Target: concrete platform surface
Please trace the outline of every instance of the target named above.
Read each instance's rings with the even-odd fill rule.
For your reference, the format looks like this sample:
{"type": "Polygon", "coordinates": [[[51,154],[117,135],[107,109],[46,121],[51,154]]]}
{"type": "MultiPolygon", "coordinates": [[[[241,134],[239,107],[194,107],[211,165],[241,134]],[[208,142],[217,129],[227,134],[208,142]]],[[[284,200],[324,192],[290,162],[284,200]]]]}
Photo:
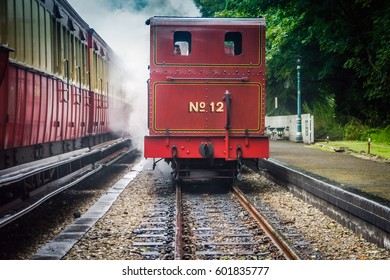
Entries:
{"type": "Polygon", "coordinates": [[[390,164],[360,158],[340,152],[325,151],[315,148],[311,145],[281,140],[270,141],[270,157],[282,163],[287,166],[318,177],[324,178],[329,182],[338,185],[344,189],[366,196],[388,206],[390,205],[390,164]]]}

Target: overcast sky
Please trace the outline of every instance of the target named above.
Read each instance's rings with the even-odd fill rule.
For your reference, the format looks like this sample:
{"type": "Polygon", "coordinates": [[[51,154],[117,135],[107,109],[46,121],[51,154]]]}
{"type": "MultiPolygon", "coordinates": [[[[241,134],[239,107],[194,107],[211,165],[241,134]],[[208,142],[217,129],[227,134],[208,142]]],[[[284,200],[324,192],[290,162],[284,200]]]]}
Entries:
{"type": "Polygon", "coordinates": [[[147,106],[146,83],[148,78],[149,52],[149,26],[145,26],[145,21],[152,16],[200,16],[199,12],[192,0],[67,0],[70,4],[88,24],[92,28],[97,32],[116,53],[122,59],[124,67],[128,70],[127,86],[129,99],[133,106],[133,113],[130,120],[123,124],[117,124],[125,127],[129,127],[131,133],[139,148],[142,148],[143,137],[147,132],[147,106]]]}

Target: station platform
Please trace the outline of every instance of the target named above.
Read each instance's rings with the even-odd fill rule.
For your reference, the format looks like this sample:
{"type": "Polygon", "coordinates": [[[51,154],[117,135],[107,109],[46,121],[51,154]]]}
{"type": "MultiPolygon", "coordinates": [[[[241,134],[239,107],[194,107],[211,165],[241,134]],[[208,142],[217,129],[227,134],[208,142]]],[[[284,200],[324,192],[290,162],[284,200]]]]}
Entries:
{"type": "Polygon", "coordinates": [[[390,164],[365,159],[341,152],[326,151],[316,148],[312,145],[281,140],[270,141],[270,158],[279,162],[284,165],[310,175],[317,177],[351,192],[364,196],[386,206],[390,207],[390,164]]]}

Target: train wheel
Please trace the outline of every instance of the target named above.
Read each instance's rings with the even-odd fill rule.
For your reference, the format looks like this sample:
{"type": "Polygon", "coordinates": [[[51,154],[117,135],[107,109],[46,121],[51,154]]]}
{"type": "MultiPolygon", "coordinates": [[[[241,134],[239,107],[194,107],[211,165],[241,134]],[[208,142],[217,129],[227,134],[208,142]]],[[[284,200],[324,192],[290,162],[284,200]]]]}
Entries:
{"type": "Polygon", "coordinates": [[[236,163],[235,166],[236,164],[236,175],[237,173],[236,177],[238,181],[241,181],[242,179],[242,171],[244,164],[242,160],[243,159],[239,157],[239,159],[236,163]]]}
{"type": "Polygon", "coordinates": [[[172,162],[171,166],[172,166],[173,171],[171,172],[172,178],[173,181],[176,182],[179,180],[179,165],[175,158],[172,162]]]}

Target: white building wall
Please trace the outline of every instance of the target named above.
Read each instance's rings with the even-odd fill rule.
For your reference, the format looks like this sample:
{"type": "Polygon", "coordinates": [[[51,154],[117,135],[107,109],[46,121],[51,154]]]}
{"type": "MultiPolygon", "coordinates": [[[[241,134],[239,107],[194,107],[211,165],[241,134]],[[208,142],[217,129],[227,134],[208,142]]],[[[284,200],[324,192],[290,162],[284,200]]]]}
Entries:
{"type": "MultiPolygon", "coordinates": [[[[267,117],[266,115],[265,121],[265,125],[268,129],[267,130],[269,134],[272,134],[272,130],[276,128],[285,128],[284,133],[282,138],[287,139],[291,141],[295,141],[297,129],[297,115],[290,115],[286,116],[277,116],[267,117]]],[[[307,114],[301,114],[301,121],[303,141],[306,143],[314,143],[314,116],[307,114]]]]}

